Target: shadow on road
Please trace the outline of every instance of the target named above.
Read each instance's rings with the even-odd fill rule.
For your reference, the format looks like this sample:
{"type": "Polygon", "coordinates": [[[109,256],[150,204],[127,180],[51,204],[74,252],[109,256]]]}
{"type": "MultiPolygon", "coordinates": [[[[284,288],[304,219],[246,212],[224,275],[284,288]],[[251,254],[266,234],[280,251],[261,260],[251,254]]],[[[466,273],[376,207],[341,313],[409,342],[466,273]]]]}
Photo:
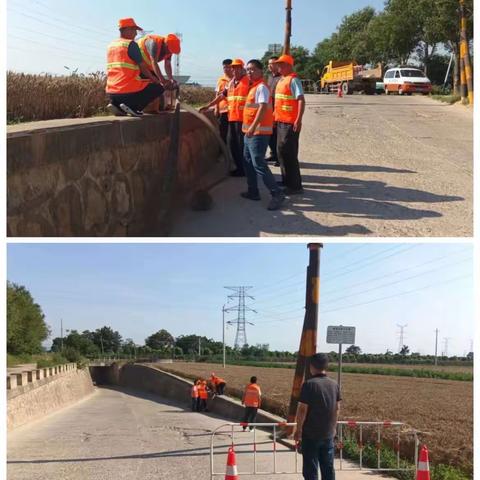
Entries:
{"type": "Polygon", "coordinates": [[[390,167],[386,167],[370,165],[357,165],[335,164],[321,164],[305,162],[301,162],[302,169],[307,169],[332,170],[350,172],[368,172],[391,173],[408,173],[413,174],[418,173],[412,170],[402,169],[398,169],[390,167]]]}
{"type": "MultiPolygon", "coordinates": [[[[157,452],[101,457],[72,458],[56,459],[20,460],[8,460],[6,464],[40,464],[63,463],[77,463],[101,461],[112,460],[141,459],[152,459],[172,457],[183,457],[206,456],[210,455],[210,447],[198,447],[196,448],[157,452]]],[[[231,442],[223,445],[215,445],[214,455],[220,455],[224,456],[226,452],[219,450],[223,448],[226,449],[231,446],[231,442]]],[[[250,451],[243,451],[239,449],[235,452],[238,457],[244,454],[252,455],[250,451]]],[[[260,447],[256,453],[271,453],[271,448],[262,450],[260,447]]],[[[251,442],[247,443],[235,443],[236,447],[251,446],[251,442]]],[[[271,445],[271,441],[259,441],[255,445],[271,445]]],[[[287,450],[277,450],[277,455],[290,452],[287,450]]]]}

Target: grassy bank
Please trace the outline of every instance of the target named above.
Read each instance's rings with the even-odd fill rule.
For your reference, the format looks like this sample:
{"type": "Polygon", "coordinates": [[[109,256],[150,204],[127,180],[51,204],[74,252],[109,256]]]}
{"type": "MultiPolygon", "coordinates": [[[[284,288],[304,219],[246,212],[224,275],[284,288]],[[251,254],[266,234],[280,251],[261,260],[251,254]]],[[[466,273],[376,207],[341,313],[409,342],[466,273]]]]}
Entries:
{"type": "MultiPolygon", "coordinates": [[[[443,464],[432,465],[430,473],[430,480],[469,480],[471,477],[461,470],[452,466],[443,464]]],[[[382,445],[380,453],[382,468],[397,468],[397,455],[395,451],[387,446],[382,445]]],[[[368,467],[377,468],[377,450],[375,445],[366,443],[363,447],[362,458],[363,465],[368,467]]],[[[400,468],[405,469],[412,469],[412,471],[396,471],[388,472],[390,476],[403,480],[415,480],[414,470],[414,462],[411,463],[405,460],[400,460],[400,468]]],[[[344,456],[354,461],[359,461],[359,449],[357,441],[351,438],[344,441],[344,456]]]]}
{"type": "MultiPolygon", "coordinates": [[[[8,71],[7,76],[7,123],[12,124],[33,121],[53,119],[90,117],[110,114],[105,108],[109,102],[105,93],[106,78],[103,72],[86,75],[55,76],[46,74],[38,75],[19,73],[8,71]]],[[[181,100],[192,105],[202,105],[208,103],[214,96],[214,89],[191,86],[181,87],[181,100]]]]}
{"type": "Polygon", "coordinates": [[[68,360],[59,353],[44,353],[46,354],[30,355],[16,355],[7,354],[7,367],[14,367],[18,365],[25,364],[31,364],[36,363],[38,368],[41,368],[53,366],[61,364],[68,363],[68,360]]]}
{"type": "Polygon", "coordinates": [[[453,104],[458,102],[461,101],[461,97],[457,95],[432,95],[432,98],[438,101],[445,102],[443,103],[453,104]]]}

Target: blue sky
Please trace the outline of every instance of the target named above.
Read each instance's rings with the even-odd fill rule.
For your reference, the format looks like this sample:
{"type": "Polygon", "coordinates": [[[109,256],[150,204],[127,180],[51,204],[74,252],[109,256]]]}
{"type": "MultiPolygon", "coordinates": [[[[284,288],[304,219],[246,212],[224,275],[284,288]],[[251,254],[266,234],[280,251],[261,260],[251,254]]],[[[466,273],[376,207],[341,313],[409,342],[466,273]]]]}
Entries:
{"type": "MultiPolygon", "coordinates": [[[[210,0],[180,0],[173,2],[169,0],[86,0],[79,2],[60,0],[7,0],[7,68],[30,73],[66,73],[65,66],[87,73],[104,69],[106,44],[117,36],[116,24],[119,18],[132,16],[143,29],[161,34],[180,31],[183,35],[183,52],[181,58],[181,73],[191,75],[193,80],[203,84],[212,84],[218,76],[222,59],[229,57],[241,57],[245,60],[262,56],[270,43],[282,43],[284,34],[285,0],[249,0],[221,2],[210,0]]],[[[293,44],[313,49],[318,42],[331,35],[344,16],[366,6],[371,6],[378,10],[383,10],[384,0],[343,0],[335,2],[324,0],[293,0],[293,44]]]]}
{"type": "MultiPolygon", "coordinates": [[[[224,286],[253,286],[249,305],[258,312],[247,317],[256,326],[247,326],[247,339],[250,344],[267,343],[274,349],[297,351],[303,321],[305,292],[305,270],[308,263],[308,252],[305,244],[9,244],[8,249],[8,279],[27,287],[43,309],[54,336],[59,336],[61,317],[66,329],[94,329],[106,324],[119,331],[124,338],[132,338],[138,343],[157,330],[165,328],[174,335],[197,334],[221,340],[222,308],[228,293],[224,286]]],[[[448,354],[462,355],[469,350],[474,333],[473,317],[472,250],[470,244],[326,244],[321,255],[321,292],[318,344],[321,351],[338,348],[325,343],[327,325],[356,326],[356,342],[365,352],[398,351],[398,325],[405,325],[405,343],[413,351],[433,354],[435,329],[439,329],[439,352],[443,348],[444,338],[448,338],[448,354]]],[[[227,329],[227,343],[233,345],[235,327],[227,329]]],[[[233,320],[235,314],[231,313],[226,317],[233,320]]]]}

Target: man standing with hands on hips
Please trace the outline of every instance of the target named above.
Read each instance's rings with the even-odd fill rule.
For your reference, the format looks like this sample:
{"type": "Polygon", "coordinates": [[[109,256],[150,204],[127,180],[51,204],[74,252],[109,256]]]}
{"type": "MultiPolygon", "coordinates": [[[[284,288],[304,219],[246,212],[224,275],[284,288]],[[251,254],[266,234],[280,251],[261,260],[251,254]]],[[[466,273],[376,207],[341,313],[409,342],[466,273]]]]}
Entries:
{"type": "Polygon", "coordinates": [[[313,377],[303,383],[298,405],[296,421],[297,425],[294,435],[294,439],[301,444],[303,459],[303,476],[305,480],[318,480],[318,469],[320,468],[322,480],[335,480],[334,461],[334,438],[336,434],[336,427],[340,406],[341,396],[338,384],[333,380],[327,377],[326,372],[328,365],[328,358],[326,354],[319,353],[310,357],[310,372],[313,377]]]}
{"type": "Polygon", "coordinates": [[[283,181],[286,187],[285,192],[288,195],[303,194],[303,189],[298,158],[299,142],[299,138],[302,126],[302,120],[305,109],[305,99],[303,89],[301,83],[293,69],[294,61],[293,57],[289,55],[282,55],[275,62],[282,77],[277,84],[275,94],[275,104],[274,117],[277,127],[277,153],[282,172],[283,181]]]}

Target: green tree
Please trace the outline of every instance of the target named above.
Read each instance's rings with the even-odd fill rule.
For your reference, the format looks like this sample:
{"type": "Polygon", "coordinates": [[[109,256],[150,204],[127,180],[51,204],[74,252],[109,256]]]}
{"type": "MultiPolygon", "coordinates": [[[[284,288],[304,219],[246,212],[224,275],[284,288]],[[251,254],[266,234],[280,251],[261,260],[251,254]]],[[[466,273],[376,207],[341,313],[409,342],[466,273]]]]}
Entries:
{"type": "Polygon", "coordinates": [[[7,352],[14,355],[27,354],[34,354],[42,352],[42,342],[48,338],[50,334],[49,328],[45,321],[41,307],[35,302],[30,293],[25,287],[9,282],[7,284],[7,352]]]}
{"type": "Polygon", "coordinates": [[[400,355],[404,356],[408,355],[409,351],[409,347],[407,345],[403,345],[401,349],[399,353],[400,353],[400,355]]]}
{"type": "Polygon", "coordinates": [[[109,354],[118,353],[122,342],[122,338],[118,331],[115,331],[107,326],[101,328],[96,330],[89,335],[94,343],[99,349],[102,354],[109,354]]]}
{"type": "Polygon", "coordinates": [[[361,354],[361,348],[357,346],[353,345],[351,345],[346,349],[346,353],[350,354],[357,355],[361,354]]]}
{"type": "Polygon", "coordinates": [[[162,329],[151,335],[145,340],[145,344],[154,350],[161,350],[165,348],[174,344],[175,340],[173,336],[167,331],[162,329]]]}

